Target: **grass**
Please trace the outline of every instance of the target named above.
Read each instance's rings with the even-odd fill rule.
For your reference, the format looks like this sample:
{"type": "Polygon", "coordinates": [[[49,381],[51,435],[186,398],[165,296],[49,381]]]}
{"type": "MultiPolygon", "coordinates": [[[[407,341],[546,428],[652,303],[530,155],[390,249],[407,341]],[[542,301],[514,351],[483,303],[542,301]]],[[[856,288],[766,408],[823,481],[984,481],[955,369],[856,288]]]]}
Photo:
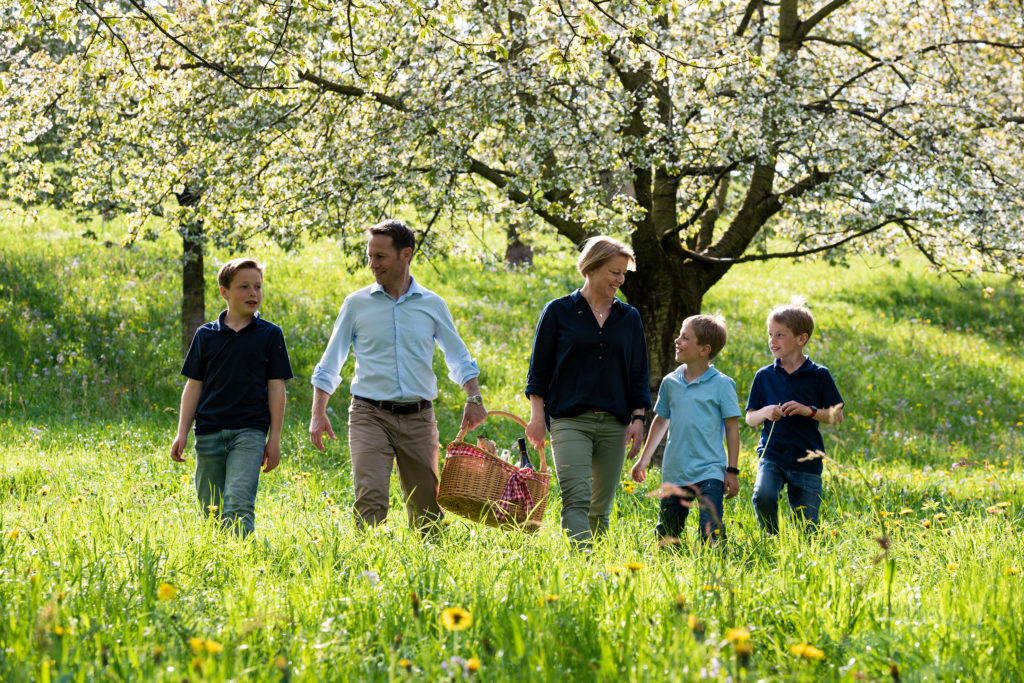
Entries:
{"type": "MultiPolygon", "coordinates": [[[[396,484],[387,526],[359,535],[351,522],[352,486],[341,397],[331,403],[339,439],[322,455],[308,444],[309,376],[323,348],[342,297],[370,278],[327,242],[288,254],[267,246],[265,316],[285,330],[293,365],[281,467],[261,482],[255,543],[229,539],[198,518],[191,469],[168,460],[179,396],[177,248],[170,237],[121,249],[116,226],[94,226],[113,245],[78,238],[82,229],[47,211],[37,223],[10,215],[0,225],[0,678],[6,680],[509,680],[571,678],[586,680],[1020,680],[1024,605],[1021,529],[1024,362],[1018,358],[1024,300],[1020,286],[998,280],[956,282],[926,274],[911,258],[908,271],[865,259],[844,270],[822,264],[753,264],[734,269],[704,303],[727,316],[731,338],[717,366],[735,379],[742,402],[756,368],[766,363],[764,316],[770,306],[800,292],[809,298],[818,321],[809,354],[831,369],[847,401],[847,422],[828,433],[822,532],[807,540],[786,523],[779,538],[761,538],[750,503],[756,431],[742,428],[741,494],[725,506],[731,544],[723,552],[694,546],[659,552],[652,532],[657,502],[644,496],[659,480],[619,493],[610,534],[590,555],[571,553],[559,532],[557,491],[553,491],[543,529],[531,537],[481,527],[453,518],[442,534],[426,542],[407,530],[396,484]],[[471,625],[449,632],[440,617],[449,607],[469,611],[471,625]]],[[[566,254],[552,248],[531,271],[509,273],[470,251],[453,260],[416,263],[416,277],[446,298],[464,338],[479,359],[488,405],[527,414],[521,393],[535,320],[543,303],[578,284],[566,254]]],[[[455,438],[462,399],[437,355],[441,443],[455,438]]],[[[516,426],[488,423],[483,431],[504,446],[518,436],[516,426]]],[[[232,254],[215,250],[207,265],[210,271],[232,254]]],[[[217,294],[210,283],[208,312],[216,311],[217,294]]]]}

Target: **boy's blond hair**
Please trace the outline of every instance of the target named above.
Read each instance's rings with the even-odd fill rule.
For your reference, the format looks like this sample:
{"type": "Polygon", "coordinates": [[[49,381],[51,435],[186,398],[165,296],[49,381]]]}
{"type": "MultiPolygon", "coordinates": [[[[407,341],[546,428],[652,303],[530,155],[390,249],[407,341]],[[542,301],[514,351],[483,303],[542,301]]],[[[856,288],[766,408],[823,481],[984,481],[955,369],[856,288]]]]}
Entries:
{"type": "Polygon", "coordinates": [[[631,247],[620,241],[607,236],[595,236],[585,241],[579,258],[577,262],[577,268],[580,274],[585,277],[589,273],[600,267],[613,258],[621,256],[628,259],[627,270],[635,270],[635,255],[631,247]]]}
{"type": "Polygon", "coordinates": [[[804,334],[811,336],[814,326],[813,316],[806,305],[806,301],[803,297],[795,296],[786,304],[777,306],[770,311],[767,318],[767,322],[774,322],[784,325],[797,336],[804,334]]]}
{"type": "Polygon", "coordinates": [[[257,270],[262,278],[265,266],[253,258],[244,257],[231,260],[223,264],[220,269],[217,277],[219,286],[226,289],[230,288],[232,282],[238,270],[251,268],[257,270]]]}
{"type": "Polygon", "coordinates": [[[727,329],[723,315],[696,315],[686,318],[682,323],[684,328],[688,323],[695,334],[697,343],[702,346],[709,345],[711,349],[708,360],[713,360],[727,343],[727,329]]]}

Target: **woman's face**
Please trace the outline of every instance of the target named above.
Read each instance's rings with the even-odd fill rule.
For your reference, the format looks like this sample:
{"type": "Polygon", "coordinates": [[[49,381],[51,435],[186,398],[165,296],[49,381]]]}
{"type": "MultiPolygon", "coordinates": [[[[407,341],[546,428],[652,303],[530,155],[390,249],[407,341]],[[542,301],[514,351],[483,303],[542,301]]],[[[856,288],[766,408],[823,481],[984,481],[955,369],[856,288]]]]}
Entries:
{"type": "Polygon", "coordinates": [[[623,256],[617,256],[610,259],[600,266],[592,270],[585,276],[590,290],[599,296],[609,298],[613,297],[624,282],[629,263],[628,257],[623,256]]]}

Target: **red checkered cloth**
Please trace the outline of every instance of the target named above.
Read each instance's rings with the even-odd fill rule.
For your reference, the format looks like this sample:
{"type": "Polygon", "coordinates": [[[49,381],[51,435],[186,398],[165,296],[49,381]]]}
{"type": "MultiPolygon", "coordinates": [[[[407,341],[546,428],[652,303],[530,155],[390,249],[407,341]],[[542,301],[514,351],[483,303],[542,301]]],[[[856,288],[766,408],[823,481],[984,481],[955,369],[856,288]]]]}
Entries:
{"type": "MultiPolygon", "coordinates": [[[[533,499],[526,484],[526,480],[534,480],[534,470],[529,468],[517,468],[510,466],[512,470],[508,481],[499,499],[495,504],[495,512],[500,522],[504,522],[510,516],[513,503],[521,503],[528,512],[533,509],[533,499]]],[[[485,460],[489,460],[495,458],[472,446],[451,448],[448,455],[468,456],[485,460]]]]}

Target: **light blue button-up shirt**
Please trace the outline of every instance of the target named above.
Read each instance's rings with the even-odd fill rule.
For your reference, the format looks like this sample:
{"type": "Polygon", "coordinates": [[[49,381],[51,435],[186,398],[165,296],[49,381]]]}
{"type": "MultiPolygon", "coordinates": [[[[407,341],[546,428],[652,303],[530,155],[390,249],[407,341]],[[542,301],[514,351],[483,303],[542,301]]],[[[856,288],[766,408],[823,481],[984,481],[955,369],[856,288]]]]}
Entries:
{"type": "Polygon", "coordinates": [[[669,420],[668,438],[663,456],[662,481],[681,486],[710,479],[724,480],[727,455],[724,445],[724,418],[737,418],[741,413],[733,380],[712,367],[691,383],[685,379],[685,365],[680,365],[678,369],[665,377],[660,385],[658,401],[654,409],[657,415],[669,420]]]}
{"type": "Polygon", "coordinates": [[[435,341],[442,350],[451,380],[460,386],[479,375],[478,367],[456,330],[448,308],[439,296],[420,286],[413,278],[407,291],[395,302],[378,283],[352,293],[343,302],[327,346],[311,377],[312,385],[332,395],[341,382],[340,372],[352,347],[356,359],[354,375],[350,388],[352,394],[372,399],[405,402],[437,398],[437,383],[432,364],[435,341]]]}

